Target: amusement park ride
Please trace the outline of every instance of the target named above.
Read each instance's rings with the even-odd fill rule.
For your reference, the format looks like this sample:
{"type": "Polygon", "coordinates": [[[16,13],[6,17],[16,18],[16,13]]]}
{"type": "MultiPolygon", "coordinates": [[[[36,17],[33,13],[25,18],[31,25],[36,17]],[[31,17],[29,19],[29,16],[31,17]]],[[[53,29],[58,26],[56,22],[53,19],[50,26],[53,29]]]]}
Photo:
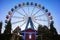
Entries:
{"type": "MultiPolygon", "coordinates": [[[[49,29],[50,25],[51,21],[52,23],[52,17],[49,11],[47,11],[49,10],[44,8],[46,7],[39,5],[41,4],[30,2],[32,3],[26,2],[28,3],[23,3],[19,4],[13,8],[12,7],[11,11],[9,11],[7,16],[6,17],[6,21],[7,21],[11,20],[12,26],[13,29],[14,27],[19,26],[21,29],[21,33],[24,33],[23,38],[25,40],[36,40],[36,36],[38,25],[41,25],[39,24],[44,25],[46,25],[49,29]],[[30,25],[29,26],[29,24],[30,24],[30,25]]],[[[20,31],[19,30],[19,32],[20,32],[20,31]]]]}

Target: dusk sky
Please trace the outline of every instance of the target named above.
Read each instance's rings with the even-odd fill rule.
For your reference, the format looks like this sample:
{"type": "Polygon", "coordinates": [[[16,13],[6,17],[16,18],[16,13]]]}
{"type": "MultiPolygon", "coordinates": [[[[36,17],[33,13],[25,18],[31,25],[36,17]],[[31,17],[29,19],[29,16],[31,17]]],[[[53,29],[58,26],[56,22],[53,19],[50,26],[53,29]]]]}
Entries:
{"type": "Polygon", "coordinates": [[[3,23],[2,32],[5,28],[4,29],[5,24],[6,23],[4,23],[6,18],[5,18],[8,13],[9,9],[10,11],[12,7],[13,9],[14,6],[20,4],[18,3],[27,2],[31,2],[40,4],[46,8],[46,10],[47,8],[50,13],[51,11],[51,16],[52,14],[54,22],[54,26],[59,34],[60,34],[60,0],[0,0],[0,21],[4,22],[3,23]]]}

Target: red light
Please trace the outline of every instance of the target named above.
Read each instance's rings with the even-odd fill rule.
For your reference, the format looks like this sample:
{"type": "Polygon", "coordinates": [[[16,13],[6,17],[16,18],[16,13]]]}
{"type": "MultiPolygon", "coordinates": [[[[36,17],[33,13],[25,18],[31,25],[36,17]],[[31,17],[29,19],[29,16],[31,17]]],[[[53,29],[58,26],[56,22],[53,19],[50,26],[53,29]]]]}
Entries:
{"type": "Polygon", "coordinates": [[[48,13],[48,16],[52,15],[50,14],[52,13],[48,13]]]}
{"type": "Polygon", "coordinates": [[[6,18],[9,19],[9,16],[7,14],[6,18]]]}

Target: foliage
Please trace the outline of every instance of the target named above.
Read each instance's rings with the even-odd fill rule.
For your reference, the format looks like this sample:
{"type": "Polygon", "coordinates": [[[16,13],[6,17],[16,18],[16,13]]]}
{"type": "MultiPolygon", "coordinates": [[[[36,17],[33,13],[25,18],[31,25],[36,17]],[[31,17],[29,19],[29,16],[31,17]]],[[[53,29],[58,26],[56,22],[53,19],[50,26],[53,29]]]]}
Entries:
{"type": "Polygon", "coordinates": [[[46,28],[48,27],[44,25],[45,26],[39,25],[38,28],[38,35],[37,40],[58,40],[58,34],[55,28],[54,27],[53,22],[51,22],[50,27],[50,29],[46,28]]]}
{"type": "Polygon", "coordinates": [[[3,35],[4,39],[5,40],[10,40],[11,36],[11,21],[10,19],[7,23],[7,25],[5,25],[5,30],[3,35]]]}
{"type": "Polygon", "coordinates": [[[0,22],[0,33],[1,35],[2,24],[2,22],[0,22]]]}
{"type": "Polygon", "coordinates": [[[5,29],[4,34],[11,34],[11,21],[10,19],[7,23],[7,25],[5,25],[5,29]]]}

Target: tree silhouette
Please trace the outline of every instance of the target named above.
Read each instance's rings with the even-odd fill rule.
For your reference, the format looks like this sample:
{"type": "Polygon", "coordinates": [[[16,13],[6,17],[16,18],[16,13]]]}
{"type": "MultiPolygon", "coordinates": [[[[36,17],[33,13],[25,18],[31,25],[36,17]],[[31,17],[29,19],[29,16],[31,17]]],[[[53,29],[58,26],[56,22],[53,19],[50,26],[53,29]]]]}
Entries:
{"type": "Polygon", "coordinates": [[[38,35],[42,33],[42,25],[38,25],[38,35]]]}
{"type": "Polygon", "coordinates": [[[2,24],[2,22],[0,22],[0,33],[1,35],[2,24]]]}
{"type": "Polygon", "coordinates": [[[47,26],[45,24],[44,26],[40,25],[38,27],[38,36],[37,40],[50,40],[49,35],[49,30],[47,26]]]}
{"type": "Polygon", "coordinates": [[[4,34],[11,34],[11,21],[10,19],[7,23],[7,25],[5,25],[5,29],[4,34]]]}
{"type": "Polygon", "coordinates": [[[37,36],[38,34],[37,40],[42,40],[43,31],[42,27],[44,27],[42,25],[38,25],[38,29],[37,34],[38,32],[37,36]]]}
{"type": "Polygon", "coordinates": [[[4,40],[10,40],[11,36],[11,20],[9,20],[5,26],[4,36],[4,40]]]}
{"type": "Polygon", "coordinates": [[[50,36],[51,40],[57,40],[58,38],[57,34],[58,36],[58,34],[56,30],[56,29],[53,24],[55,22],[52,21],[50,25],[50,36]]]}
{"type": "Polygon", "coordinates": [[[47,26],[45,24],[43,27],[43,40],[50,40],[49,35],[49,30],[47,26]]]}
{"type": "Polygon", "coordinates": [[[55,23],[52,21],[51,21],[50,25],[50,29],[46,28],[48,27],[44,25],[45,26],[39,25],[38,28],[38,33],[37,36],[38,34],[38,39],[36,40],[59,40],[57,31],[56,30],[56,29],[53,24],[55,23]]]}
{"type": "Polygon", "coordinates": [[[52,35],[57,35],[58,34],[56,30],[56,29],[53,24],[55,22],[52,21],[50,25],[50,31],[52,35]]]}
{"type": "Polygon", "coordinates": [[[22,40],[22,37],[20,36],[19,35],[21,35],[19,32],[21,31],[21,28],[19,28],[19,26],[15,28],[15,30],[13,31],[13,33],[12,33],[13,35],[12,35],[11,40],[22,40]],[[19,34],[19,35],[18,35],[19,34]]]}
{"type": "Polygon", "coordinates": [[[0,22],[0,40],[2,40],[2,36],[1,32],[2,26],[2,22],[0,22]]]}

